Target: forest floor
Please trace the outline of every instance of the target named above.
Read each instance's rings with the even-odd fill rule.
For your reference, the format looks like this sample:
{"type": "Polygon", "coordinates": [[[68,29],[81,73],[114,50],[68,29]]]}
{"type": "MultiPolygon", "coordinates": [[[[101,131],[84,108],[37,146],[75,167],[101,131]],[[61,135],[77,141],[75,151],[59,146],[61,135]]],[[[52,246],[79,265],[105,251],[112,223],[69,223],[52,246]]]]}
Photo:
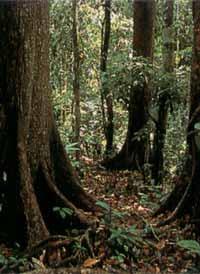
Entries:
{"type": "MultiPolygon", "coordinates": [[[[157,217],[152,217],[154,211],[158,207],[162,197],[166,196],[164,189],[159,186],[154,186],[149,183],[144,183],[143,176],[138,172],[130,172],[126,171],[116,172],[110,172],[98,169],[92,165],[84,168],[84,175],[82,179],[83,185],[87,192],[96,197],[98,201],[98,205],[102,208],[104,213],[100,213],[96,218],[98,219],[98,225],[90,243],[87,246],[90,252],[85,252],[85,246],[77,246],[80,250],[79,254],[85,254],[79,262],[80,269],[91,269],[91,272],[85,273],[97,273],[95,269],[103,269],[109,273],[175,273],[200,273],[198,264],[199,260],[199,255],[182,248],[178,243],[182,240],[195,240],[192,226],[188,221],[187,215],[183,220],[178,220],[166,226],[157,226],[159,222],[167,218],[167,215],[161,215],[157,217]]],[[[3,265],[6,258],[10,256],[14,262],[19,259],[14,255],[13,251],[4,245],[0,245],[0,264],[3,265]]],[[[39,259],[34,262],[38,264],[39,259]]],[[[35,273],[40,273],[37,269],[35,273]]]]}
{"type": "MultiPolygon", "coordinates": [[[[152,217],[154,212],[158,208],[161,201],[166,195],[164,188],[167,187],[156,186],[146,182],[144,183],[143,177],[141,173],[137,172],[120,171],[112,172],[89,169],[84,178],[84,185],[87,191],[96,197],[100,201],[104,201],[110,208],[110,219],[104,222],[104,226],[110,227],[110,237],[114,239],[110,247],[112,256],[103,258],[102,267],[109,270],[109,267],[120,268],[130,273],[142,272],[143,273],[162,273],[160,272],[179,273],[183,272],[192,273],[200,273],[199,264],[199,255],[182,248],[179,244],[181,240],[195,240],[195,236],[193,227],[189,222],[188,216],[181,220],[177,220],[170,224],[165,226],[157,225],[168,217],[166,214],[155,217],[152,217]],[[132,233],[128,233],[130,227],[134,229],[130,229],[132,233]]],[[[101,207],[105,207],[105,214],[109,215],[106,207],[103,203],[101,207]]]]}

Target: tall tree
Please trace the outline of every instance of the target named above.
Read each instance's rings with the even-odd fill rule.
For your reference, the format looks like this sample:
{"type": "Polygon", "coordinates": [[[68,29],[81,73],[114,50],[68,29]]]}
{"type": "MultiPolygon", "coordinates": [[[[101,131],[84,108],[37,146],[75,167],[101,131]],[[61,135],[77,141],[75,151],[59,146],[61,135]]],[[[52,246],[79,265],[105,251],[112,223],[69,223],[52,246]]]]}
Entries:
{"type": "Polygon", "coordinates": [[[174,38],[173,27],[174,5],[174,0],[164,0],[163,3],[163,16],[164,20],[163,39],[163,73],[167,79],[162,87],[161,87],[163,91],[159,93],[158,100],[158,118],[156,122],[156,127],[154,139],[153,150],[152,176],[154,179],[156,184],[161,184],[163,177],[163,163],[164,165],[163,153],[165,141],[168,112],[170,104],[171,89],[173,89],[174,73],[173,74],[174,68],[174,38]]]}
{"type": "Polygon", "coordinates": [[[74,126],[75,136],[74,140],[77,144],[78,148],[78,150],[76,150],[76,159],[79,160],[80,154],[80,125],[81,121],[80,100],[80,61],[79,42],[78,35],[77,10],[77,6],[78,0],[73,0],[72,3],[73,24],[72,30],[73,50],[73,82],[74,102],[74,111],[75,119],[74,126]]]}
{"type": "Polygon", "coordinates": [[[183,169],[182,175],[177,179],[176,185],[174,189],[168,198],[161,206],[157,211],[156,214],[158,214],[167,210],[173,211],[169,218],[162,223],[166,224],[178,217],[182,216],[184,213],[188,213],[194,219],[199,218],[200,214],[200,202],[199,198],[200,190],[199,180],[200,170],[200,144],[199,140],[200,118],[200,50],[200,2],[195,0],[192,1],[193,9],[193,37],[193,53],[191,73],[190,107],[189,121],[187,133],[187,142],[188,148],[187,155],[187,160],[183,169]]]}
{"type": "Polygon", "coordinates": [[[48,0],[23,1],[17,0],[15,1],[0,1],[0,31],[1,35],[0,46],[0,140],[0,164],[1,184],[1,197],[3,206],[0,215],[1,225],[0,230],[15,241],[22,240],[24,244],[31,246],[46,238],[52,233],[56,233],[69,226],[68,222],[60,223],[53,211],[53,207],[58,206],[71,208],[73,212],[73,218],[87,224],[88,220],[79,208],[87,210],[94,210],[94,199],[84,192],[79,184],[79,180],[70,163],[60,139],[55,123],[50,99],[49,74],[49,35],[48,0]]]}
{"type": "Polygon", "coordinates": [[[112,152],[113,144],[114,125],[113,122],[113,102],[112,93],[110,90],[108,83],[109,80],[107,76],[107,64],[109,45],[110,40],[111,24],[111,0],[105,0],[104,3],[104,21],[102,25],[101,42],[100,68],[101,78],[101,98],[102,104],[103,124],[104,132],[106,139],[106,155],[109,155],[110,152],[112,152]]]}
{"type": "MultiPolygon", "coordinates": [[[[148,152],[148,138],[139,138],[135,137],[145,128],[149,117],[148,110],[151,98],[151,94],[150,89],[148,83],[144,82],[142,85],[132,88],[129,101],[129,112],[128,129],[125,142],[121,150],[115,157],[104,162],[105,166],[111,169],[135,169],[142,168],[146,160],[148,152]]],[[[133,7],[134,27],[133,44],[134,54],[137,56],[141,56],[149,59],[152,63],[153,55],[154,28],[155,12],[155,1],[153,0],[148,1],[144,0],[135,0],[133,7]]]]}

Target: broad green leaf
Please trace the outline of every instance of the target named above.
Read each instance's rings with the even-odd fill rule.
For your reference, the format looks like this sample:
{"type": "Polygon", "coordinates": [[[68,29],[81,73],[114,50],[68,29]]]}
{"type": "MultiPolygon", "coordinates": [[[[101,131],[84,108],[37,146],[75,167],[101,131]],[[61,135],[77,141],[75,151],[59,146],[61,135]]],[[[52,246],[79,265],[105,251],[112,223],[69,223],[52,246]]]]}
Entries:
{"type": "Polygon", "coordinates": [[[200,130],[200,122],[198,122],[194,124],[194,128],[197,130],[200,130]]]}
{"type": "Polygon", "coordinates": [[[62,210],[68,215],[72,215],[73,214],[73,210],[69,208],[63,208],[62,210]]]}
{"type": "Polygon", "coordinates": [[[126,245],[124,245],[124,249],[127,253],[129,249],[130,248],[126,245]]]}
{"type": "Polygon", "coordinates": [[[65,219],[66,217],[66,213],[65,212],[61,210],[59,213],[62,219],[65,219]]]}
{"type": "Polygon", "coordinates": [[[180,240],[182,241],[178,241],[177,244],[179,246],[183,248],[188,250],[189,251],[193,253],[196,253],[200,255],[200,245],[197,241],[193,240],[180,240]]]}
{"type": "Polygon", "coordinates": [[[58,213],[60,215],[62,219],[66,218],[67,215],[71,215],[70,216],[73,214],[73,210],[69,208],[55,207],[54,206],[53,211],[58,213]]]}
{"type": "Polygon", "coordinates": [[[126,212],[122,212],[115,210],[113,210],[112,213],[113,216],[117,218],[121,218],[125,216],[126,215],[128,214],[126,212]]]}
{"type": "Polygon", "coordinates": [[[129,227],[128,230],[129,232],[133,233],[137,232],[136,229],[136,225],[133,225],[129,227]]]}
{"type": "Polygon", "coordinates": [[[7,263],[7,260],[4,255],[0,254],[0,264],[3,265],[7,263]]]}
{"type": "Polygon", "coordinates": [[[110,209],[109,203],[108,205],[106,202],[104,202],[99,200],[96,202],[96,206],[97,205],[106,210],[107,211],[111,210],[110,209]]]}
{"type": "Polygon", "coordinates": [[[60,211],[60,207],[54,207],[53,210],[55,212],[60,211]]]}

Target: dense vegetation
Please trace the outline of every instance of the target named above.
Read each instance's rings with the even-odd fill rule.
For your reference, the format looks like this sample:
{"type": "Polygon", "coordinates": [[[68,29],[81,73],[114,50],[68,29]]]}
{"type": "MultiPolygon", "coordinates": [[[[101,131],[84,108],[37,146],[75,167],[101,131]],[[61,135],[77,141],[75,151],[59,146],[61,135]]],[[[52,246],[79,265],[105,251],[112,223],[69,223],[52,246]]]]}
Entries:
{"type": "MultiPolygon", "coordinates": [[[[157,100],[160,93],[165,92],[164,86],[170,81],[171,87],[166,92],[169,93],[170,108],[167,134],[164,151],[165,155],[165,172],[169,171],[171,175],[175,173],[176,168],[182,160],[185,148],[185,130],[187,126],[188,102],[191,58],[192,54],[192,20],[191,3],[186,1],[176,2],[174,7],[173,40],[175,47],[175,79],[173,85],[170,76],[163,72],[163,57],[162,53],[163,45],[163,1],[158,1],[157,6],[155,31],[154,62],[153,67],[140,57],[132,57],[133,18],[132,5],[129,1],[113,1],[112,8],[111,30],[107,66],[107,73],[103,77],[112,91],[114,110],[114,136],[113,153],[119,150],[124,141],[127,128],[127,118],[128,100],[132,81],[136,84],[143,81],[144,77],[150,76],[153,83],[152,108],[151,113],[153,117],[157,118],[157,100]]],[[[101,45],[101,35],[104,18],[103,4],[99,1],[79,2],[78,9],[79,45],[81,64],[80,81],[81,105],[81,153],[91,158],[98,156],[100,160],[104,155],[106,141],[103,135],[102,108],[100,95],[101,85],[100,57],[101,45]],[[99,155],[95,155],[97,152],[94,146],[98,146],[99,155]]],[[[51,8],[51,51],[50,55],[51,67],[51,79],[53,91],[53,98],[55,113],[66,144],[72,143],[69,148],[71,152],[76,146],[73,140],[73,128],[72,124],[74,120],[73,103],[73,57],[71,7],[66,1],[52,1],[51,8]]],[[[151,120],[150,130],[153,132],[155,125],[151,120]]]]}

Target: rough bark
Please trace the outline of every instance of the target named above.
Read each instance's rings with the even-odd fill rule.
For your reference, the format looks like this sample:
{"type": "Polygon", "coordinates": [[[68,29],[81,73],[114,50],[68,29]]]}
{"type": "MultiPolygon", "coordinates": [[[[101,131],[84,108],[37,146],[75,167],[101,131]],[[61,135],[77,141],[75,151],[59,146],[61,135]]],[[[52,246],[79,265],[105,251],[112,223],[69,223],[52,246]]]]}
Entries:
{"type": "Polygon", "coordinates": [[[200,168],[200,151],[198,143],[199,135],[199,131],[195,125],[198,125],[200,121],[200,106],[199,102],[200,96],[200,32],[200,1],[192,1],[193,9],[193,16],[194,26],[193,31],[194,35],[193,46],[193,53],[191,75],[190,107],[190,111],[188,129],[187,138],[188,152],[187,154],[188,158],[183,169],[183,173],[177,181],[177,183],[174,189],[165,202],[158,210],[155,214],[159,214],[167,210],[173,211],[171,215],[163,224],[168,223],[178,217],[184,216],[182,214],[188,213],[192,219],[198,219],[200,215],[200,204],[199,200],[200,188],[199,184],[200,168]]]}
{"type": "Polygon", "coordinates": [[[162,88],[166,92],[162,92],[159,96],[158,101],[158,119],[156,125],[155,133],[154,138],[153,151],[152,176],[156,184],[162,184],[163,176],[163,163],[164,165],[163,153],[165,141],[167,121],[168,115],[168,111],[170,104],[170,89],[172,88],[173,82],[174,58],[174,45],[173,24],[174,0],[165,0],[163,3],[163,16],[164,20],[163,41],[163,73],[168,77],[169,81],[162,88]]]}
{"type": "Polygon", "coordinates": [[[74,102],[74,113],[75,117],[74,126],[75,136],[74,140],[77,145],[78,149],[76,152],[76,159],[79,160],[80,154],[80,125],[81,121],[80,100],[80,57],[78,36],[77,21],[77,0],[73,0],[72,3],[73,24],[72,32],[73,48],[73,82],[74,102]]]}
{"type": "Polygon", "coordinates": [[[111,0],[105,0],[104,5],[105,14],[104,21],[102,28],[101,43],[100,67],[101,79],[102,77],[101,84],[101,93],[103,124],[104,132],[106,140],[106,145],[105,154],[108,155],[112,152],[113,146],[113,136],[114,132],[113,115],[113,100],[112,93],[108,85],[107,68],[107,62],[109,46],[111,27],[111,0]]]}
{"type": "Polygon", "coordinates": [[[56,128],[51,106],[49,80],[49,37],[48,28],[49,24],[48,11],[48,0],[23,1],[18,0],[16,1],[0,2],[0,30],[1,36],[0,47],[0,147],[1,202],[3,206],[0,214],[1,226],[0,231],[12,241],[20,241],[25,245],[32,246],[48,237],[52,233],[60,232],[69,227],[69,223],[58,220],[53,211],[54,206],[68,207],[73,210],[73,218],[80,223],[88,223],[87,219],[79,208],[87,210],[94,210],[94,199],[84,192],[79,184],[79,180],[70,163],[56,128]]]}
{"type": "MultiPolygon", "coordinates": [[[[114,158],[108,160],[103,163],[107,168],[112,169],[141,169],[147,160],[148,156],[148,137],[140,138],[140,139],[135,137],[145,128],[149,117],[148,110],[151,98],[151,94],[150,89],[148,83],[144,83],[139,87],[134,87],[131,92],[129,101],[128,126],[127,134],[125,142],[120,151],[114,158]]],[[[154,25],[155,13],[155,0],[148,1],[140,0],[135,0],[134,3],[134,27],[133,44],[134,54],[147,58],[152,62],[153,56],[154,25]]]]}

